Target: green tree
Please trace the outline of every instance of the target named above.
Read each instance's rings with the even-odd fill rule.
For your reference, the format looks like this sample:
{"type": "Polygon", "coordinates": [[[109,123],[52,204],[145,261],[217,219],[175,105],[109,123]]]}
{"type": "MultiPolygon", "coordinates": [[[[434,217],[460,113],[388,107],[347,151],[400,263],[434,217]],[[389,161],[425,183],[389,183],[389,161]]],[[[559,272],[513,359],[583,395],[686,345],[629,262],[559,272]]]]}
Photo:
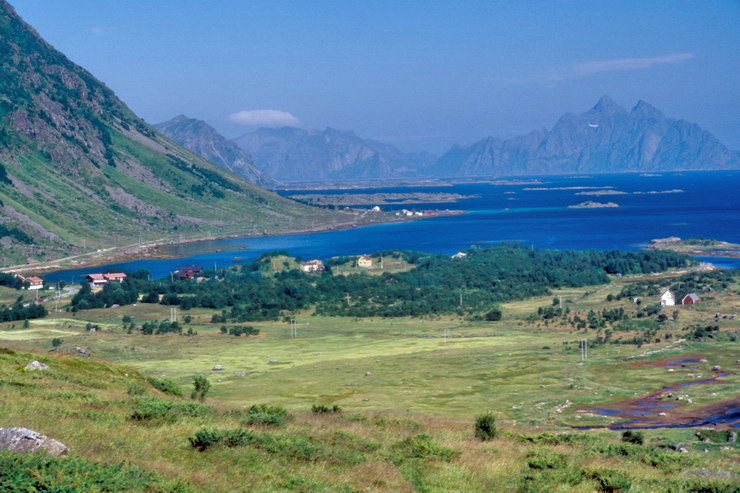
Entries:
{"type": "Polygon", "coordinates": [[[191,399],[196,400],[204,401],[206,395],[210,389],[210,383],[207,378],[201,375],[196,375],[193,379],[193,389],[191,393],[191,399]]]}

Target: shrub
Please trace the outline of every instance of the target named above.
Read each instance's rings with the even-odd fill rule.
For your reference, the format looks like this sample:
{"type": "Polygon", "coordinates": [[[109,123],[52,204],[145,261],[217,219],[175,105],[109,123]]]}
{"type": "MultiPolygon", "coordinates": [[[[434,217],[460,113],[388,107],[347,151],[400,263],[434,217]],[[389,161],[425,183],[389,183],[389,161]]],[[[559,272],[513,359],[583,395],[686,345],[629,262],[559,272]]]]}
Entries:
{"type": "Polygon", "coordinates": [[[602,468],[600,469],[588,472],[588,478],[596,481],[599,485],[599,491],[610,493],[621,491],[628,491],[631,486],[631,479],[627,474],[621,471],[602,468]]]}
{"type": "Polygon", "coordinates": [[[127,391],[128,395],[132,395],[139,396],[145,394],[147,390],[145,386],[138,382],[133,382],[129,383],[127,391]]]}
{"type": "Polygon", "coordinates": [[[638,431],[636,432],[629,430],[627,430],[622,433],[621,441],[641,445],[644,443],[644,437],[643,433],[638,431]]]}
{"type": "Polygon", "coordinates": [[[105,464],[78,457],[52,457],[41,454],[19,454],[0,450],[0,488],[4,491],[45,492],[120,491],[164,491],[184,493],[192,490],[185,484],[178,482],[172,482],[155,473],[138,468],[121,464],[105,464]]]}
{"type": "Polygon", "coordinates": [[[175,396],[182,397],[183,393],[179,386],[169,379],[151,377],[146,380],[153,386],[153,387],[162,392],[171,394],[175,396]]]}
{"type": "Polygon", "coordinates": [[[53,348],[57,348],[63,344],[63,339],[61,338],[53,338],[51,342],[53,348]]]}
{"type": "Polygon", "coordinates": [[[136,421],[152,421],[168,423],[173,423],[179,420],[180,417],[201,417],[210,413],[211,408],[202,404],[190,402],[180,402],[154,398],[142,399],[137,403],[130,418],[136,421]]]}
{"type": "Polygon", "coordinates": [[[248,410],[248,416],[242,423],[246,425],[255,425],[280,426],[284,425],[289,416],[288,412],[283,408],[279,406],[269,406],[265,404],[261,404],[259,405],[252,405],[248,410]]]}
{"type": "Polygon", "coordinates": [[[483,441],[491,440],[496,437],[497,433],[495,422],[495,416],[490,412],[476,417],[474,428],[475,437],[483,441]]]}
{"type": "Polygon", "coordinates": [[[193,378],[193,389],[191,393],[191,399],[199,399],[200,401],[204,401],[206,395],[210,389],[210,383],[207,378],[201,375],[195,375],[193,378]]]}
{"type": "Polygon", "coordinates": [[[392,446],[391,456],[391,460],[397,464],[409,459],[435,459],[450,460],[460,454],[457,451],[439,444],[428,434],[417,434],[400,441],[392,446]]]}
{"type": "Polygon", "coordinates": [[[566,464],[566,460],[564,455],[551,452],[547,450],[536,450],[527,454],[527,463],[529,468],[542,470],[549,469],[558,469],[563,468],[566,464]]]}
{"type": "Polygon", "coordinates": [[[493,309],[486,313],[484,318],[488,321],[497,321],[501,320],[502,316],[502,312],[500,308],[493,308],[493,309]]]}
{"type": "Polygon", "coordinates": [[[312,406],[312,412],[316,414],[320,414],[337,413],[341,412],[341,409],[338,405],[334,405],[330,407],[322,404],[316,404],[312,406]]]}

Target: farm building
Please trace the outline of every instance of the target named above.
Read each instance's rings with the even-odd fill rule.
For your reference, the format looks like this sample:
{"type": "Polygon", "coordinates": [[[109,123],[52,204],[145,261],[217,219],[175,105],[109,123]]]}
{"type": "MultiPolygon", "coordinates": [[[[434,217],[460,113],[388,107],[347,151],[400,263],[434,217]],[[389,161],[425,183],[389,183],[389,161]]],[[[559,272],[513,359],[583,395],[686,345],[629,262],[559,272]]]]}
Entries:
{"type": "Polygon", "coordinates": [[[681,303],[683,305],[689,305],[696,304],[701,302],[701,300],[697,294],[695,293],[689,293],[682,298],[681,303]]]}

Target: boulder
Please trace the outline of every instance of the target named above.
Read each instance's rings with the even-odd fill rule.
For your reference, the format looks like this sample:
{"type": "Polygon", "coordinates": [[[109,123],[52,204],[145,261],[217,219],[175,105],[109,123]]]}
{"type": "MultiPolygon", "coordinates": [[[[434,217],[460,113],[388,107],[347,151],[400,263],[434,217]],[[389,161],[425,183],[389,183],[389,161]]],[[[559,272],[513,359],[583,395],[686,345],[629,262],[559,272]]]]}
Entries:
{"type": "Polygon", "coordinates": [[[75,347],[74,350],[78,354],[83,357],[90,358],[92,357],[92,354],[90,350],[82,347],[75,347]]]}
{"type": "Polygon", "coordinates": [[[48,370],[49,366],[43,363],[34,360],[25,366],[25,369],[28,370],[34,371],[39,370],[48,370]]]}
{"type": "Polygon", "coordinates": [[[214,371],[222,371],[224,369],[222,365],[214,365],[212,369],[214,371]]]}
{"type": "Polygon", "coordinates": [[[722,369],[720,365],[716,365],[712,367],[712,370],[715,371],[720,371],[722,369]]]}
{"type": "Polygon", "coordinates": [[[67,455],[70,449],[65,444],[35,431],[21,427],[12,427],[10,428],[0,428],[0,449],[7,450],[18,453],[33,452],[31,453],[44,452],[50,455],[57,456],[67,455]]]}

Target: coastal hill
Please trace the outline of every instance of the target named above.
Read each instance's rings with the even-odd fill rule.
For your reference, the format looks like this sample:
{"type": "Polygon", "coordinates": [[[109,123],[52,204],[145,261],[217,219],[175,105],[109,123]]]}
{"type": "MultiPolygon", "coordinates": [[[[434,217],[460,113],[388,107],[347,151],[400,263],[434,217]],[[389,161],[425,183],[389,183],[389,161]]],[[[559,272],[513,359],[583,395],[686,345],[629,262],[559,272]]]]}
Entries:
{"type": "Polygon", "coordinates": [[[580,114],[565,113],[550,130],[542,129],[508,140],[489,137],[468,145],[454,146],[437,161],[427,174],[444,177],[497,176],[515,176],[572,173],[603,173],[649,171],[698,170],[732,169],[740,167],[740,159],[707,131],[690,122],[668,118],[659,110],[641,100],[629,112],[604,95],[588,112],[580,114]]]}
{"type": "Polygon", "coordinates": [[[392,145],[359,137],[355,133],[328,128],[321,130],[309,130],[292,127],[262,128],[235,139],[235,143],[254,157],[257,165],[263,172],[282,182],[396,178],[420,175],[422,169],[432,163],[434,159],[431,155],[424,153],[404,153],[392,145]]]}
{"type": "Polygon", "coordinates": [[[288,217],[314,216],[315,220],[327,223],[339,216],[335,213],[311,208],[277,196],[206,160],[164,137],[136,115],[106,86],[44,41],[35,30],[23,21],[6,0],[0,0],[0,173],[0,263],[5,265],[72,254],[143,240],[178,237],[206,236],[212,230],[224,234],[275,232],[284,226],[288,217]]]}
{"type": "Polygon", "coordinates": [[[184,115],[179,115],[171,120],[153,125],[156,129],[172,140],[201,156],[245,178],[251,182],[266,188],[275,188],[280,184],[257,168],[251,155],[221,135],[212,127],[202,120],[190,118],[184,115]]]}

